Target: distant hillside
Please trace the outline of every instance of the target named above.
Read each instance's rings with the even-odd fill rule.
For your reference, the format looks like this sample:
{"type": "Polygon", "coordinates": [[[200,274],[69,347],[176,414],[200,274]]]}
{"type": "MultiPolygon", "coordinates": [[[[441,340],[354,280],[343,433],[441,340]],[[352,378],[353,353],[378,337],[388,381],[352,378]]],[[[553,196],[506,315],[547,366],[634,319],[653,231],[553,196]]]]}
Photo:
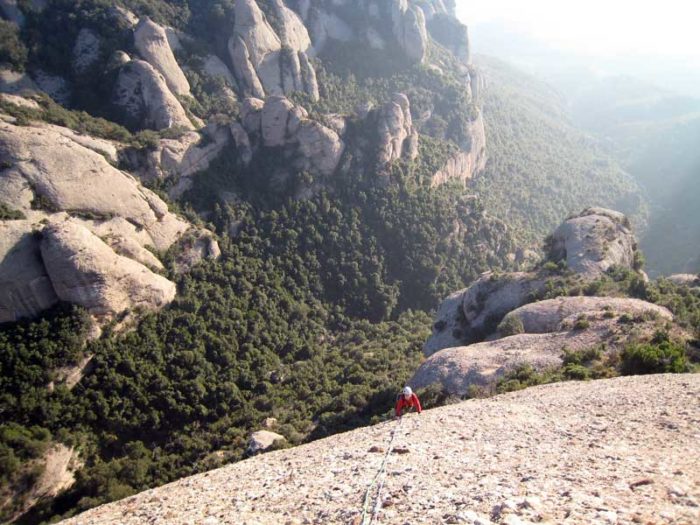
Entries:
{"type": "Polygon", "coordinates": [[[572,100],[572,115],[577,123],[604,139],[615,156],[645,189],[649,196],[651,211],[648,230],[641,240],[647,259],[649,272],[653,275],[666,275],[679,272],[700,272],[700,215],[697,211],[700,200],[700,186],[697,182],[700,172],[700,99],[676,95],[630,77],[609,77],[588,83],[572,100]]]}
{"type": "Polygon", "coordinates": [[[473,187],[484,201],[486,209],[512,226],[523,240],[531,242],[545,235],[564,217],[588,206],[605,206],[622,211],[630,216],[638,231],[645,226],[647,215],[646,200],[640,187],[596,141],[577,128],[568,118],[565,98],[550,86],[494,58],[481,56],[475,60],[485,79],[482,102],[489,150],[489,161],[484,172],[474,180],[473,187]]]}
{"type": "Polygon", "coordinates": [[[700,471],[696,421],[700,418],[700,375],[669,376],[661,375],[548,385],[485,400],[473,400],[405,417],[401,424],[388,422],[333,437],[290,450],[274,452],[177,482],[91,511],[63,523],[67,525],[92,524],[139,525],[150,522],[218,524],[318,523],[331,524],[360,523],[364,499],[388,449],[392,431],[395,435],[383,475],[369,492],[369,511],[377,510],[378,521],[387,524],[420,523],[676,523],[697,523],[700,516],[696,502],[700,471]],[[386,481],[378,498],[376,489],[382,479],[386,481]]]}

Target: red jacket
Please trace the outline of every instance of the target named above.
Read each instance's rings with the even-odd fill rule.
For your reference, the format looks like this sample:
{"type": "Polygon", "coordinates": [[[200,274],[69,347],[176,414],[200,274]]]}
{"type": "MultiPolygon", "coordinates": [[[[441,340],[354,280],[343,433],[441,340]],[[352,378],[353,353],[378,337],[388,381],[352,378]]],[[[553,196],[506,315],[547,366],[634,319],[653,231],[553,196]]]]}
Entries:
{"type": "Polygon", "coordinates": [[[418,413],[421,413],[422,411],[421,405],[419,399],[414,392],[408,400],[407,400],[403,394],[400,395],[395,408],[396,416],[401,416],[402,410],[407,407],[415,407],[418,413]]]}

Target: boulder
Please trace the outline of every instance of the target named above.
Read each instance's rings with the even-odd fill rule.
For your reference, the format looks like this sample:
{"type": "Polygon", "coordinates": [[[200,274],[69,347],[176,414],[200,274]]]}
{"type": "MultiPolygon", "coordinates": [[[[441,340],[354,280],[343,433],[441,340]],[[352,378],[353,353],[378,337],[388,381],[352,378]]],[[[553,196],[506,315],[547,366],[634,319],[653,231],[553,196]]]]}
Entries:
{"type": "Polygon", "coordinates": [[[380,165],[385,165],[403,158],[410,160],[416,159],[417,153],[417,132],[413,127],[409,101],[405,94],[398,93],[393,96],[391,101],[384,105],[378,112],[378,161],[380,165]]]}
{"type": "Polygon", "coordinates": [[[150,310],[161,308],[173,300],[176,293],[176,285],[165,278],[152,272],[138,262],[116,254],[110,247],[75,220],[54,220],[43,231],[40,245],[42,257],[55,291],[60,300],[79,305],[85,308],[95,317],[109,319],[119,314],[136,308],[150,310]]]}
{"type": "Polygon", "coordinates": [[[304,120],[300,125],[299,130],[296,135],[299,146],[299,151],[303,157],[302,162],[302,167],[326,177],[332,175],[335,171],[339,163],[345,147],[343,142],[334,131],[315,121],[309,120],[304,120]]]}
{"type": "Polygon", "coordinates": [[[17,321],[22,318],[31,318],[54,305],[58,299],[43,263],[41,256],[38,236],[31,221],[0,221],[0,323],[17,321]]]}
{"type": "Polygon", "coordinates": [[[78,34],[73,49],[73,57],[72,64],[73,70],[76,74],[81,75],[87,73],[92,66],[96,64],[100,57],[101,40],[93,30],[86,28],[82,28],[78,34]]]}
{"type": "Polygon", "coordinates": [[[163,76],[159,73],[147,62],[140,60],[133,60],[121,67],[115,86],[112,98],[112,103],[127,115],[125,121],[133,127],[149,128],[159,130],[177,127],[190,130],[194,127],[181,104],[169,89],[163,76]]]}
{"type": "Polygon", "coordinates": [[[589,208],[577,216],[566,220],[552,235],[549,250],[549,259],[555,261],[565,260],[569,269],[586,278],[594,278],[602,274],[614,265],[633,269],[637,244],[627,218],[621,213],[601,208],[589,208]]]}
{"type": "Polygon", "coordinates": [[[627,298],[601,297],[561,297],[529,304],[516,309],[509,313],[504,319],[503,323],[510,323],[515,322],[522,325],[524,333],[547,333],[561,330],[563,321],[575,316],[608,312],[610,316],[625,314],[647,318],[654,318],[672,321],[674,317],[669,310],[663,307],[637,299],[627,298]]]}
{"type": "Polygon", "coordinates": [[[265,451],[272,447],[275,441],[280,440],[285,440],[284,436],[267,430],[261,430],[251,434],[248,445],[248,454],[254,454],[265,451]]]}
{"type": "Polygon", "coordinates": [[[190,270],[196,265],[206,260],[217,260],[221,257],[221,252],[219,244],[208,231],[201,230],[192,233],[184,237],[180,242],[181,251],[175,260],[174,265],[176,273],[181,274],[190,270]]]}
{"type": "Polygon", "coordinates": [[[164,28],[145,17],[138,24],[134,30],[134,46],[143,59],[150,64],[163,76],[169,89],[173,94],[181,96],[190,94],[190,86],[184,74],[178,64],[171,48],[164,28]]]}

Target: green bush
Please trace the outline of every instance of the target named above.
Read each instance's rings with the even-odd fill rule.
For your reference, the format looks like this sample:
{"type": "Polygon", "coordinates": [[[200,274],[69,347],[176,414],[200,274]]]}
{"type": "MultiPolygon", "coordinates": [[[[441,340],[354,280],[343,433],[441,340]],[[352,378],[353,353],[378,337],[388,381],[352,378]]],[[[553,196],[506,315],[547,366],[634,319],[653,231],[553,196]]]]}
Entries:
{"type": "Polygon", "coordinates": [[[507,315],[503,320],[498,327],[498,331],[501,335],[505,337],[524,333],[525,329],[522,320],[516,315],[507,315]]]}
{"type": "Polygon", "coordinates": [[[0,220],[23,220],[27,217],[20,211],[14,210],[12,209],[4,203],[0,202],[0,220]]]}
{"type": "Polygon", "coordinates": [[[668,340],[642,344],[637,344],[626,347],[622,353],[621,374],[626,375],[632,375],[662,373],[681,373],[689,371],[690,367],[686,354],[686,347],[668,340]]]}

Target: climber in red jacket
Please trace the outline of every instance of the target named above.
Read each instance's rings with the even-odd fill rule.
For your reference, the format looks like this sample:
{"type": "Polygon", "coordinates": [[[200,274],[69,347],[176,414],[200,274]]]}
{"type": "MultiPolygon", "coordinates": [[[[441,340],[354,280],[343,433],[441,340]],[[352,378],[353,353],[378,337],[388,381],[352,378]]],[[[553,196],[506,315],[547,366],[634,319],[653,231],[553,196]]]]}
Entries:
{"type": "Polygon", "coordinates": [[[419,399],[410,387],[406,386],[403,391],[398,397],[395,408],[395,413],[396,417],[401,417],[402,411],[405,408],[409,408],[413,407],[420,414],[422,411],[421,405],[419,399]]]}

